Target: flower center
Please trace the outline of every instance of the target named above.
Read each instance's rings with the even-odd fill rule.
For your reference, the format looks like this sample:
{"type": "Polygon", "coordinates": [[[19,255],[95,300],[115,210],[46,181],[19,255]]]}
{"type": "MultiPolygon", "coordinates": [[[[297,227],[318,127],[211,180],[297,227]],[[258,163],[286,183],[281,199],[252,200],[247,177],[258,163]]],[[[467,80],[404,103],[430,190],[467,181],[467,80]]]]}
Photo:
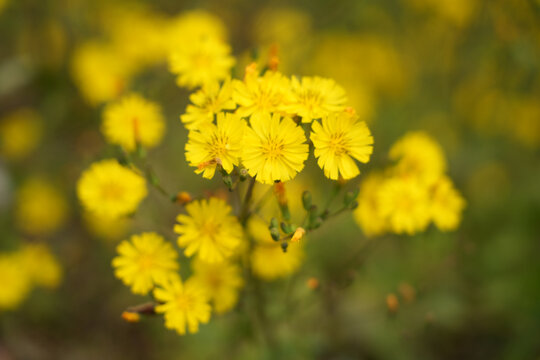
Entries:
{"type": "Polygon", "coordinates": [[[212,221],[207,221],[202,224],[201,225],[199,230],[201,234],[208,237],[213,238],[216,236],[219,231],[219,225],[212,221]]]}
{"type": "Polygon", "coordinates": [[[145,270],[149,269],[153,266],[154,260],[153,262],[153,257],[147,254],[144,254],[140,256],[138,262],[139,268],[145,270]]]}
{"type": "Polygon", "coordinates": [[[189,310],[192,306],[193,302],[193,297],[188,294],[181,294],[177,296],[176,303],[178,309],[181,310],[185,311],[189,310]]]}
{"type": "Polygon", "coordinates": [[[117,201],[123,198],[124,196],[124,189],[121,184],[120,184],[116,182],[107,182],[109,183],[104,183],[101,188],[101,197],[106,200],[113,201],[117,201]]]}
{"type": "Polygon", "coordinates": [[[274,159],[278,158],[282,156],[283,147],[284,147],[282,143],[281,142],[276,140],[271,139],[264,144],[262,144],[262,151],[266,158],[269,159],[274,159]]]}
{"type": "Polygon", "coordinates": [[[329,146],[329,147],[333,153],[337,156],[343,155],[348,153],[346,141],[344,138],[344,134],[340,133],[336,134],[334,134],[330,137],[329,146]]]}

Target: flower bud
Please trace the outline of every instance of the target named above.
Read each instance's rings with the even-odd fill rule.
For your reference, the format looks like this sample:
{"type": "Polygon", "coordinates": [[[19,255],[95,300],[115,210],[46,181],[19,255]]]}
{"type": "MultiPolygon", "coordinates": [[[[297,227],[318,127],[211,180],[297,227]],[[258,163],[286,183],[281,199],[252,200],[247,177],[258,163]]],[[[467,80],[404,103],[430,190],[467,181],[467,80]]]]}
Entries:
{"type": "Polygon", "coordinates": [[[270,229],[270,233],[273,240],[275,241],[279,241],[280,237],[280,232],[278,228],[273,227],[273,228],[270,229]]]}
{"type": "Polygon", "coordinates": [[[288,242],[285,241],[281,243],[281,247],[284,253],[288,252],[287,251],[288,246],[288,242]]]}
{"type": "Polygon", "coordinates": [[[348,207],[355,201],[359,193],[359,188],[356,189],[352,191],[349,191],[345,194],[344,199],[344,204],[348,207]]]}
{"type": "Polygon", "coordinates": [[[306,191],[303,192],[302,196],[302,200],[303,206],[306,211],[309,211],[312,205],[312,197],[310,192],[306,190],[306,191]]]}
{"type": "Polygon", "coordinates": [[[291,242],[297,242],[301,240],[304,236],[306,233],[305,229],[301,227],[298,227],[295,231],[291,239],[291,242]]]}

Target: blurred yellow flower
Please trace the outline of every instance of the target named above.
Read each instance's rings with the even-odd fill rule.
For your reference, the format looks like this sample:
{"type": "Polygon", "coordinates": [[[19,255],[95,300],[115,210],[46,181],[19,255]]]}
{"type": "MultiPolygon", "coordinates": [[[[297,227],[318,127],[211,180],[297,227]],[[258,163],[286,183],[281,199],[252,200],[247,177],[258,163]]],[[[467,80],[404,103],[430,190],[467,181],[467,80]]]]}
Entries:
{"type": "Polygon", "coordinates": [[[115,218],[105,217],[99,216],[92,212],[86,211],[81,215],[85,224],[90,233],[101,239],[113,241],[118,240],[124,237],[130,228],[130,219],[125,217],[115,218]]]}
{"type": "Polygon", "coordinates": [[[213,305],[214,311],[219,314],[229,311],[235,306],[238,300],[238,294],[239,290],[244,284],[241,269],[237,264],[227,262],[215,263],[208,263],[197,258],[192,262],[192,266],[194,273],[190,280],[196,283],[204,289],[213,305]]]}
{"type": "Polygon", "coordinates": [[[58,287],[63,278],[63,271],[61,266],[57,259],[46,244],[30,243],[23,246],[20,251],[21,260],[25,270],[31,282],[39,286],[52,289],[58,287]]]}
{"type": "Polygon", "coordinates": [[[172,277],[177,276],[177,271],[179,267],[177,260],[178,254],[170,243],[165,241],[161,235],[151,232],[131,236],[129,241],[125,240],[120,243],[117,248],[118,255],[112,260],[112,264],[115,269],[115,276],[123,281],[125,285],[130,286],[133,293],[138,294],[145,295],[157,284],[161,284],[172,277]]]}
{"type": "Polygon", "coordinates": [[[357,199],[358,205],[354,212],[354,218],[362,230],[366,237],[371,237],[381,235],[386,232],[387,226],[385,218],[381,216],[379,212],[378,190],[384,179],[381,173],[372,172],[364,178],[360,186],[360,192],[357,199]]]}
{"type": "Polygon", "coordinates": [[[226,110],[233,110],[236,108],[236,104],[232,100],[232,84],[230,80],[226,80],[221,86],[218,82],[214,82],[206,84],[200,89],[194,93],[191,94],[189,98],[192,104],[187,105],[186,113],[180,116],[180,119],[188,130],[196,129],[201,125],[207,123],[211,123],[219,112],[226,110]]]}
{"type": "Polygon", "coordinates": [[[465,201],[458,191],[454,187],[452,181],[446,176],[442,176],[434,185],[432,192],[431,209],[433,221],[438,228],[442,231],[448,231],[456,229],[459,225],[461,221],[461,216],[466,204],[465,201]]]}
{"type": "Polygon", "coordinates": [[[255,73],[246,75],[244,81],[237,80],[233,80],[234,91],[233,95],[233,99],[239,106],[237,112],[240,116],[258,120],[260,117],[269,115],[272,112],[280,112],[285,104],[293,101],[292,93],[290,87],[290,80],[277,71],[266,71],[263,76],[259,76],[255,73]]]}
{"type": "Polygon", "coordinates": [[[160,106],[153,102],[147,100],[137,94],[131,94],[123,97],[118,101],[110,104],[105,108],[103,118],[102,131],[104,135],[109,143],[119,145],[129,151],[135,150],[137,143],[149,148],[157,145],[161,140],[164,132],[165,124],[160,106]]]}
{"type": "Polygon", "coordinates": [[[283,107],[287,113],[299,115],[304,123],[309,123],[315,119],[319,119],[344,110],[347,100],[346,91],[332,79],[317,77],[304,77],[300,80],[293,76],[291,83],[293,94],[292,102],[283,107]]]}
{"type": "Polygon", "coordinates": [[[186,154],[186,158],[190,165],[198,168],[194,171],[198,174],[202,173],[204,178],[212,179],[218,164],[228,173],[232,171],[234,167],[239,164],[243,145],[244,131],[247,126],[244,120],[235,114],[221,112],[217,116],[217,125],[210,123],[200,125],[198,129],[189,131],[188,137],[188,141],[185,146],[186,154]]]}
{"type": "Polygon", "coordinates": [[[285,253],[283,251],[279,242],[274,241],[271,237],[266,223],[259,218],[251,218],[248,223],[248,233],[256,239],[256,243],[251,254],[250,259],[253,273],[260,278],[269,281],[290,275],[297,271],[301,265],[304,257],[304,252],[301,243],[290,243],[285,253]]]}
{"type": "Polygon", "coordinates": [[[256,177],[256,180],[264,184],[271,184],[277,181],[285,181],[293,179],[304,167],[304,163],[308,156],[309,147],[308,147],[303,129],[299,126],[291,119],[287,117],[283,118],[278,114],[271,115],[266,114],[260,117],[251,118],[251,127],[248,127],[244,138],[244,145],[242,161],[251,176],[256,177]]]}
{"type": "Polygon", "coordinates": [[[139,204],[147,195],[146,182],[144,178],[128,168],[121,166],[116,160],[110,159],[106,159],[92,164],[89,169],[85,170],[79,179],[77,186],[77,191],[78,197],[82,204],[88,211],[92,212],[101,217],[115,218],[127,215],[134,212],[137,208],[139,204]]]}
{"type": "Polygon", "coordinates": [[[183,335],[186,333],[186,328],[191,333],[198,333],[199,323],[206,324],[210,319],[211,307],[208,303],[208,297],[204,289],[196,282],[189,280],[184,283],[178,276],[165,282],[153,291],[154,297],[159,303],[155,309],[157,313],[164,313],[165,325],[168,329],[172,329],[176,330],[178,334],[183,335]]]}
{"type": "Polygon", "coordinates": [[[212,197],[213,198],[194,201],[189,203],[184,207],[188,215],[182,214],[178,215],[177,219],[178,223],[174,227],[174,231],[179,234],[178,241],[179,246],[185,248],[184,252],[186,256],[190,257],[196,253],[204,261],[213,263],[222,261],[231,256],[238,247],[242,239],[243,235],[242,229],[236,217],[231,214],[232,208],[223,200],[212,197]]]}
{"type": "Polygon", "coordinates": [[[59,190],[45,180],[38,178],[30,178],[23,183],[17,191],[15,209],[15,220],[19,229],[28,234],[35,235],[44,235],[52,233],[61,227],[67,218],[68,205],[66,200],[59,190]]]}
{"type": "Polygon", "coordinates": [[[377,193],[379,216],[385,218],[388,224],[389,231],[399,234],[405,233],[412,235],[418,232],[425,230],[431,219],[429,194],[427,187],[420,182],[415,178],[390,177],[382,182],[377,193]]]}
{"type": "Polygon", "coordinates": [[[19,160],[29,155],[36,148],[40,141],[42,136],[42,119],[36,112],[30,109],[19,109],[9,114],[0,120],[0,156],[6,159],[13,160],[19,160]]]}
{"type": "Polygon", "coordinates": [[[230,46],[222,41],[212,38],[203,38],[197,41],[186,41],[172,51],[169,57],[169,67],[171,72],[178,75],[177,80],[177,84],[182,87],[186,87],[190,89],[218,81],[224,80],[230,76],[230,71],[236,60],[230,55],[231,51],[230,46]]]}
{"type": "Polygon", "coordinates": [[[5,310],[13,310],[19,306],[25,299],[31,290],[31,283],[22,261],[21,263],[19,254],[15,253],[11,253],[9,254],[0,254],[0,279],[2,279],[2,286],[0,286],[0,311],[5,310]]]}
{"type": "Polygon", "coordinates": [[[182,46],[188,41],[194,42],[206,39],[226,40],[227,36],[227,31],[223,23],[219,18],[212,14],[203,10],[194,10],[184,12],[169,20],[169,24],[165,36],[169,43],[169,47],[172,51],[182,46]]]}
{"type": "Polygon", "coordinates": [[[324,172],[325,176],[336,181],[340,176],[344,179],[350,179],[356,176],[360,173],[354,159],[364,163],[368,162],[373,151],[373,138],[365,122],[356,120],[356,117],[346,112],[342,112],[338,114],[332,114],[322,119],[322,124],[315,120],[312,125],[312,132],[310,138],[315,148],[314,154],[318,159],[318,165],[324,172]]]}
{"type": "Polygon", "coordinates": [[[393,144],[390,150],[389,155],[392,160],[397,160],[398,162],[395,168],[398,174],[406,176],[414,176],[426,184],[431,186],[446,170],[446,161],[444,153],[440,145],[434,139],[424,132],[420,131],[415,131],[406,134],[393,144]]]}

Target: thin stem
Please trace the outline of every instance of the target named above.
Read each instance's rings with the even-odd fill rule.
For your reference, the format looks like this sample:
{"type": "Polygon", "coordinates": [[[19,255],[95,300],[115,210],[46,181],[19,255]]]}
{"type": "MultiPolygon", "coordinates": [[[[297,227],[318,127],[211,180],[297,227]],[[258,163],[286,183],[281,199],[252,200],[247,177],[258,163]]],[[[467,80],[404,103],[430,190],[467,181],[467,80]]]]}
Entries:
{"type": "Polygon", "coordinates": [[[244,197],[240,211],[239,218],[240,222],[244,228],[247,221],[249,219],[250,213],[249,209],[251,200],[253,194],[253,190],[255,185],[255,179],[254,177],[250,179],[250,180],[246,194],[244,197]]]}

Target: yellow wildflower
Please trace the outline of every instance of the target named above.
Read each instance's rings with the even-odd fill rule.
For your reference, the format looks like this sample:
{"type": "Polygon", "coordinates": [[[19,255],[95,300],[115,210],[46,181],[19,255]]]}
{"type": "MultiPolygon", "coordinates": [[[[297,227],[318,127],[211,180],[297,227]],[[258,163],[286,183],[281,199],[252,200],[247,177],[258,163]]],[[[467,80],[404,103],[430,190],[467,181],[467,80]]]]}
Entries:
{"type": "Polygon", "coordinates": [[[466,205],[465,201],[458,191],[454,187],[451,180],[447,176],[443,176],[436,182],[432,191],[431,210],[434,223],[441,231],[447,231],[456,229],[461,221],[461,214],[466,205]]]}
{"type": "Polygon", "coordinates": [[[189,202],[185,207],[187,215],[179,214],[176,220],[180,223],[174,226],[174,231],[179,234],[178,241],[179,246],[186,248],[184,252],[186,256],[190,257],[197,252],[199,256],[203,261],[214,263],[223,261],[225,258],[230,257],[240,244],[243,235],[241,227],[236,217],[231,214],[232,209],[225,201],[217,198],[212,198],[189,202]]]}
{"type": "Polygon", "coordinates": [[[31,282],[25,270],[24,265],[20,260],[20,256],[16,253],[10,254],[0,254],[0,277],[2,280],[2,286],[0,286],[0,310],[12,310],[16,308],[24,301],[31,289],[31,282]]]}
{"type": "Polygon", "coordinates": [[[134,212],[147,194],[146,183],[144,178],[128,168],[121,166],[116,160],[106,159],[92,164],[81,176],[77,185],[77,191],[78,197],[82,204],[88,211],[92,212],[101,217],[115,218],[127,215],[134,212]]]}
{"type": "Polygon", "coordinates": [[[145,147],[153,147],[159,143],[163,135],[165,124],[159,105],[149,101],[137,94],[131,94],[124,97],[117,102],[108,105],[105,109],[102,127],[102,131],[109,143],[119,145],[129,151],[135,150],[138,143],[145,147]]]}
{"type": "Polygon", "coordinates": [[[192,104],[189,104],[186,109],[186,113],[180,116],[181,121],[184,123],[185,127],[189,130],[195,129],[203,124],[213,122],[215,116],[222,111],[227,110],[233,110],[236,108],[236,104],[232,100],[232,84],[230,80],[227,80],[220,86],[218,82],[214,82],[206,84],[200,89],[189,97],[192,104]]]}
{"type": "Polygon", "coordinates": [[[262,77],[255,74],[248,74],[244,81],[237,80],[233,80],[234,91],[233,95],[233,99],[239,106],[237,112],[240,116],[245,117],[251,116],[251,119],[258,119],[263,116],[267,116],[269,113],[281,111],[285,103],[292,102],[292,96],[290,88],[290,80],[277,71],[266,71],[262,77]]]}
{"type": "Polygon", "coordinates": [[[383,182],[383,175],[376,173],[371,173],[365,177],[365,178],[361,184],[358,199],[358,206],[353,213],[356,221],[361,228],[364,234],[368,237],[377,236],[382,234],[386,231],[387,225],[384,217],[380,216],[379,211],[378,189],[383,182]]]}
{"type": "Polygon", "coordinates": [[[190,131],[188,136],[189,138],[185,146],[186,152],[186,158],[191,166],[197,167],[196,174],[203,173],[203,177],[209,179],[213,177],[218,163],[228,174],[232,171],[235,165],[238,165],[242,151],[244,132],[246,127],[245,120],[241,119],[238,115],[229,113],[219,113],[217,116],[217,125],[210,123],[202,124],[199,129],[190,131]]]}
{"type": "Polygon", "coordinates": [[[131,236],[130,241],[125,240],[120,243],[117,248],[118,255],[113,259],[112,264],[115,269],[115,276],[123,281],[126,286],[130,286],[133,293],[138,294],[145,295],[153,288],[155,284],[159,284],[176,275],[179,267],[177,260],[178,255],[172,245],[164,240],[160,235],[151,232],[131,236]]]}
{"type": "Polygon", "coordinates": [[[309,123],[313,120],[322,118],[334,113],[344,111],[347,100],[346,91],[333,80],[319,77],[304,77],[300,80],[293,76],[291,83],[293,94],[293,98],[292,103],[285,106],[284,108],[288,113],[295,114],[302,117],[302,123],[309,123]]]}
{"type": "Polygon", "coordinates": [[[62,279],[63,275],[62,268],[57,259],[47,245],[41,244],[33,243],[24,245],[20,251],[21,260],[24,266],[25,270],[31,282],[37,285],[50,289],[58,287],[62,279]]]}
{"type": "Polygon", "coordinates": [[[25,182],[17,192],[15,211],[15,220],[18,228],[28,234],[36,235],[53,233],[65,222],[67,215],[68,205],[63,195],[51,183],[39,178],[31,178],[25,182]]]}
{"type": "Polygon", "coordinates": [[[280,114],[265,114],[259,117],[251,118],[251,127],[247,128],[244,140],[244,148],[242,158],[243,163],[251,176],[256,176],[257,181],[266,184],[271,184],[276,181],[285,181],[293,179],[304,167],[304,163],[308,156],[309,147],[308,147],[303,129],[295,124],[293,120],[287,117],[280,119],[280,114]]]}
{"type": "Polygon", "coordinates": [[[215,311],[220,314],[231,310],[236,304],[238,300],[238,291],[243,285],[243,281],[241,269],[238,265],[229,262],[213,263],[208,263],[197,258],[192,263],[194,273],[190,281],[195,282],[203,288],[208,295],[213,305],[215,311]]]}
{"type": "Polygon", "coordinates": [[[36,148],[42,137],[42,119],[36,112],[30,109],[19,109],[9,114],[0,121],[0,156],[12,160],[19,160],[29,155],[36,148]]]}
{"type": "Polygon", "coordinates": [[[115,218],[99,216],[92,212],[86,211],[82,215],[84,223],[91,234],[101,239],[113,241],[118,240],[124,237],[130,228],[131,219],[125,217],[115,218]]]}
{"type": "Polygon", "coordinates": [[[315,148],[314,154],[318,159],[318,164],[323,170],[326,177],[335,180],[340,176],[344,179],[350,179],[356,177],[360,172],[354,160],[354,159],[367,164],[373,151],[373,138],[365,122],[356,120],[356,117],[346,112],[336,114],[332,114],[322,119],[322,125],[317,121],[313,122],[312,127],[311,140],[315,148]]]}
{"type": "Polygon", "coordinates": [[[183,12],[169,21],[169,27],[165,35],[170,45],[170,49],[174,50],[189,41],[199,41],[208,38],[220,40],[226,40],[227,36],[226,28],[221,20],[214,15],[203,10],[194,10],[183,12]]]}
{"type": "Polygon", "coordinates": [[[172,329],[176,330],[178,334],[183,335],[186,333],[186,326],[189,333],[194,333],[198,332],[199,324],[208,322],[210,318],[211,308],[208,302],[208,298],[204,290],[198,283],[189,280],[184,283],[178,276],[165,282],[155,289],[153,293],[160,305],[156,306],[156,312],[160,313],[164,313],[165,325],[168,329],[172,329]]]}

